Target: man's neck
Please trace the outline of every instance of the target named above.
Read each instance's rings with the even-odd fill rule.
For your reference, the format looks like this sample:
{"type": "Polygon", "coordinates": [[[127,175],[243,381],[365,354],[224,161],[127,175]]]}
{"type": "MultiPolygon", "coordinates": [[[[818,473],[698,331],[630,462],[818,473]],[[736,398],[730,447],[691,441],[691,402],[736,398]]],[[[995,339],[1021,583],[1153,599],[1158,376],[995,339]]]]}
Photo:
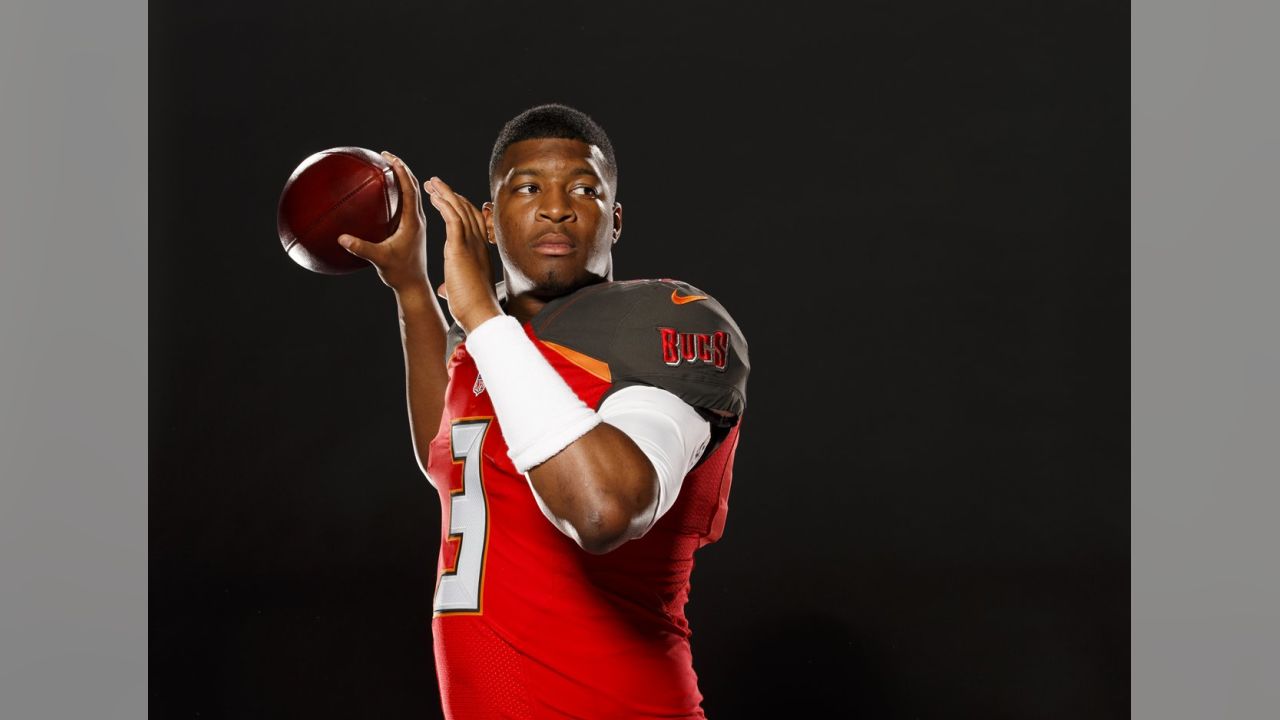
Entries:
{"type": "MultiPolygon", "coordinates": [[[[504,278],[506,290],[506,301],[500,304],[505,313],[514,317],[523,325],[536,315],[549,303],[565,295],[571,294],[582,288],[576,288],[556,298],[543,299],[536,296],[529,290],[512,294],[510,281],[504,272],[504,278]]],[[[609,277],[600,279],[595,282],[607,282],[612,279],[611,272],[609,277]]]]}
{"type": "Polygon", "coordinates": [[[537,298],[527,292],[513,297],[509,296],[504,307],[506,313],[514,317],[523,325],[538,313],[549,302],[537,298]]]}

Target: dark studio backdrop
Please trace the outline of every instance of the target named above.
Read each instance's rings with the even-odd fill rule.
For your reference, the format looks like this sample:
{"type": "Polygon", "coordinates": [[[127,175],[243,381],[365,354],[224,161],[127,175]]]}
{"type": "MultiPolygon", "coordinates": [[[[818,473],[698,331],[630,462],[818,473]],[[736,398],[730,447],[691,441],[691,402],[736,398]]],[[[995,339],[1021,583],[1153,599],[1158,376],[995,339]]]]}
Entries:
{"type": "MultiPolygon", "coordinates": [[[[704,706],[711,718],[1116,718],[1129,714],[1128,254],[1128,5],[1124,3],[857,3],[833,14],[797,4],[389,3],[150,4],[150,709],[154,718],[439,718],[429,626],[440,518],[437,495],[417,469],[409,437],[395,299],[370,269],[342,278],[310,273],[287,259],[274,232],[275,203],[288,173],[311,152],[343,144],[397,152],[421,178],[436,174],[473,199],[487,197],[485,165],[503,122],[530,105],[558,100],[588,112],[608,130],[618,155],[625,229],[615,251],[615,278],[677,277],[717,296],[749,339],[752,370],[725,537],[698,552],[688,613],[704,706]]],[[[432,280],[439,283],[443,225],[428,206],[432,280]]]]}

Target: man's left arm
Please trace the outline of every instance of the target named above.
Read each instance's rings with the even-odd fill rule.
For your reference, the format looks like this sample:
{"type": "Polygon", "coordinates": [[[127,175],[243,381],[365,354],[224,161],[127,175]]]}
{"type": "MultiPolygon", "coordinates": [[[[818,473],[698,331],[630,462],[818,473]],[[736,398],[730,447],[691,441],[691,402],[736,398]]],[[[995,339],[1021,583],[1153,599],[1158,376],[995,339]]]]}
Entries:
{"type": "Polygon", "coordinates": [[[711,438],[710,424],[694,408],[664,389],[637,384],[610,395],[599,407],[601,423],[526,474],[547,518],[589,552],[597,554],[608,552],[628,541],[643,536],[673,505],[685,477],[704,452],[711,438]]]}
{"type": "Polygon", "coordinates": [[[680,482],[706,446],[711,425],[686,403],[664,390],[642,386],[628,387],[608,397],[598,413],[585,405],[536,348],[516,319],[502,314],[482,322],[468,335],[467,346],[484,380],[508,445],[509,456],[518,471],[525,472],[547,518],[588,552],[601,555],[645,533],[674,497],[680,482]]]}

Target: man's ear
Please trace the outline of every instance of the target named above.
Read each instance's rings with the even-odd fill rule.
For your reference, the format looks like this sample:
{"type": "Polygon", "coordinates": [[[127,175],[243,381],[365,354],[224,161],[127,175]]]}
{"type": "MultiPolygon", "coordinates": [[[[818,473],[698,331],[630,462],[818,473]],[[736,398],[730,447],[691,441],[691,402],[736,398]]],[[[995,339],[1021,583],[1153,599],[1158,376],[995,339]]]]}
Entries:
{"type": "Polygon", "coordinates": [[[487,242],[491,244],[496,244],[495,236],[493,226],[494,211],[495,207],[493,201],[486,201],[482,206],[482,211],[484,216],[486,237],[487,242]]]}
{"type": "Polygon", "coordinates": [[[613,235],[612,244],[616,244],[620,237],[622,230],[622,203],[615,201],[613,215],[613,235]]]}

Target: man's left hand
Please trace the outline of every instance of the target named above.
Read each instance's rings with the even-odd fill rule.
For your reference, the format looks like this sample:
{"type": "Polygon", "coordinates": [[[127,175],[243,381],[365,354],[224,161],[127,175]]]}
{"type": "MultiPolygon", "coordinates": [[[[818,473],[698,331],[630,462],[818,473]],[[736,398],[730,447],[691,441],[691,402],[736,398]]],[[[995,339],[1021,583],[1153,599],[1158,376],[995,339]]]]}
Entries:
{"type": "Polygon", "coordinates": [[[456,193],[443,181],[437,177],[431,177],[423,186],[432,204],[440,213],[446,225],[446,238],[444,248],[444,269],[445,281],[436,292],[448,302],[450,312],[465,332],[469,333],[478,325],[502,312],[495,295],[491,275],[486,226],[482,212],[464,197],[456,193]]]}

